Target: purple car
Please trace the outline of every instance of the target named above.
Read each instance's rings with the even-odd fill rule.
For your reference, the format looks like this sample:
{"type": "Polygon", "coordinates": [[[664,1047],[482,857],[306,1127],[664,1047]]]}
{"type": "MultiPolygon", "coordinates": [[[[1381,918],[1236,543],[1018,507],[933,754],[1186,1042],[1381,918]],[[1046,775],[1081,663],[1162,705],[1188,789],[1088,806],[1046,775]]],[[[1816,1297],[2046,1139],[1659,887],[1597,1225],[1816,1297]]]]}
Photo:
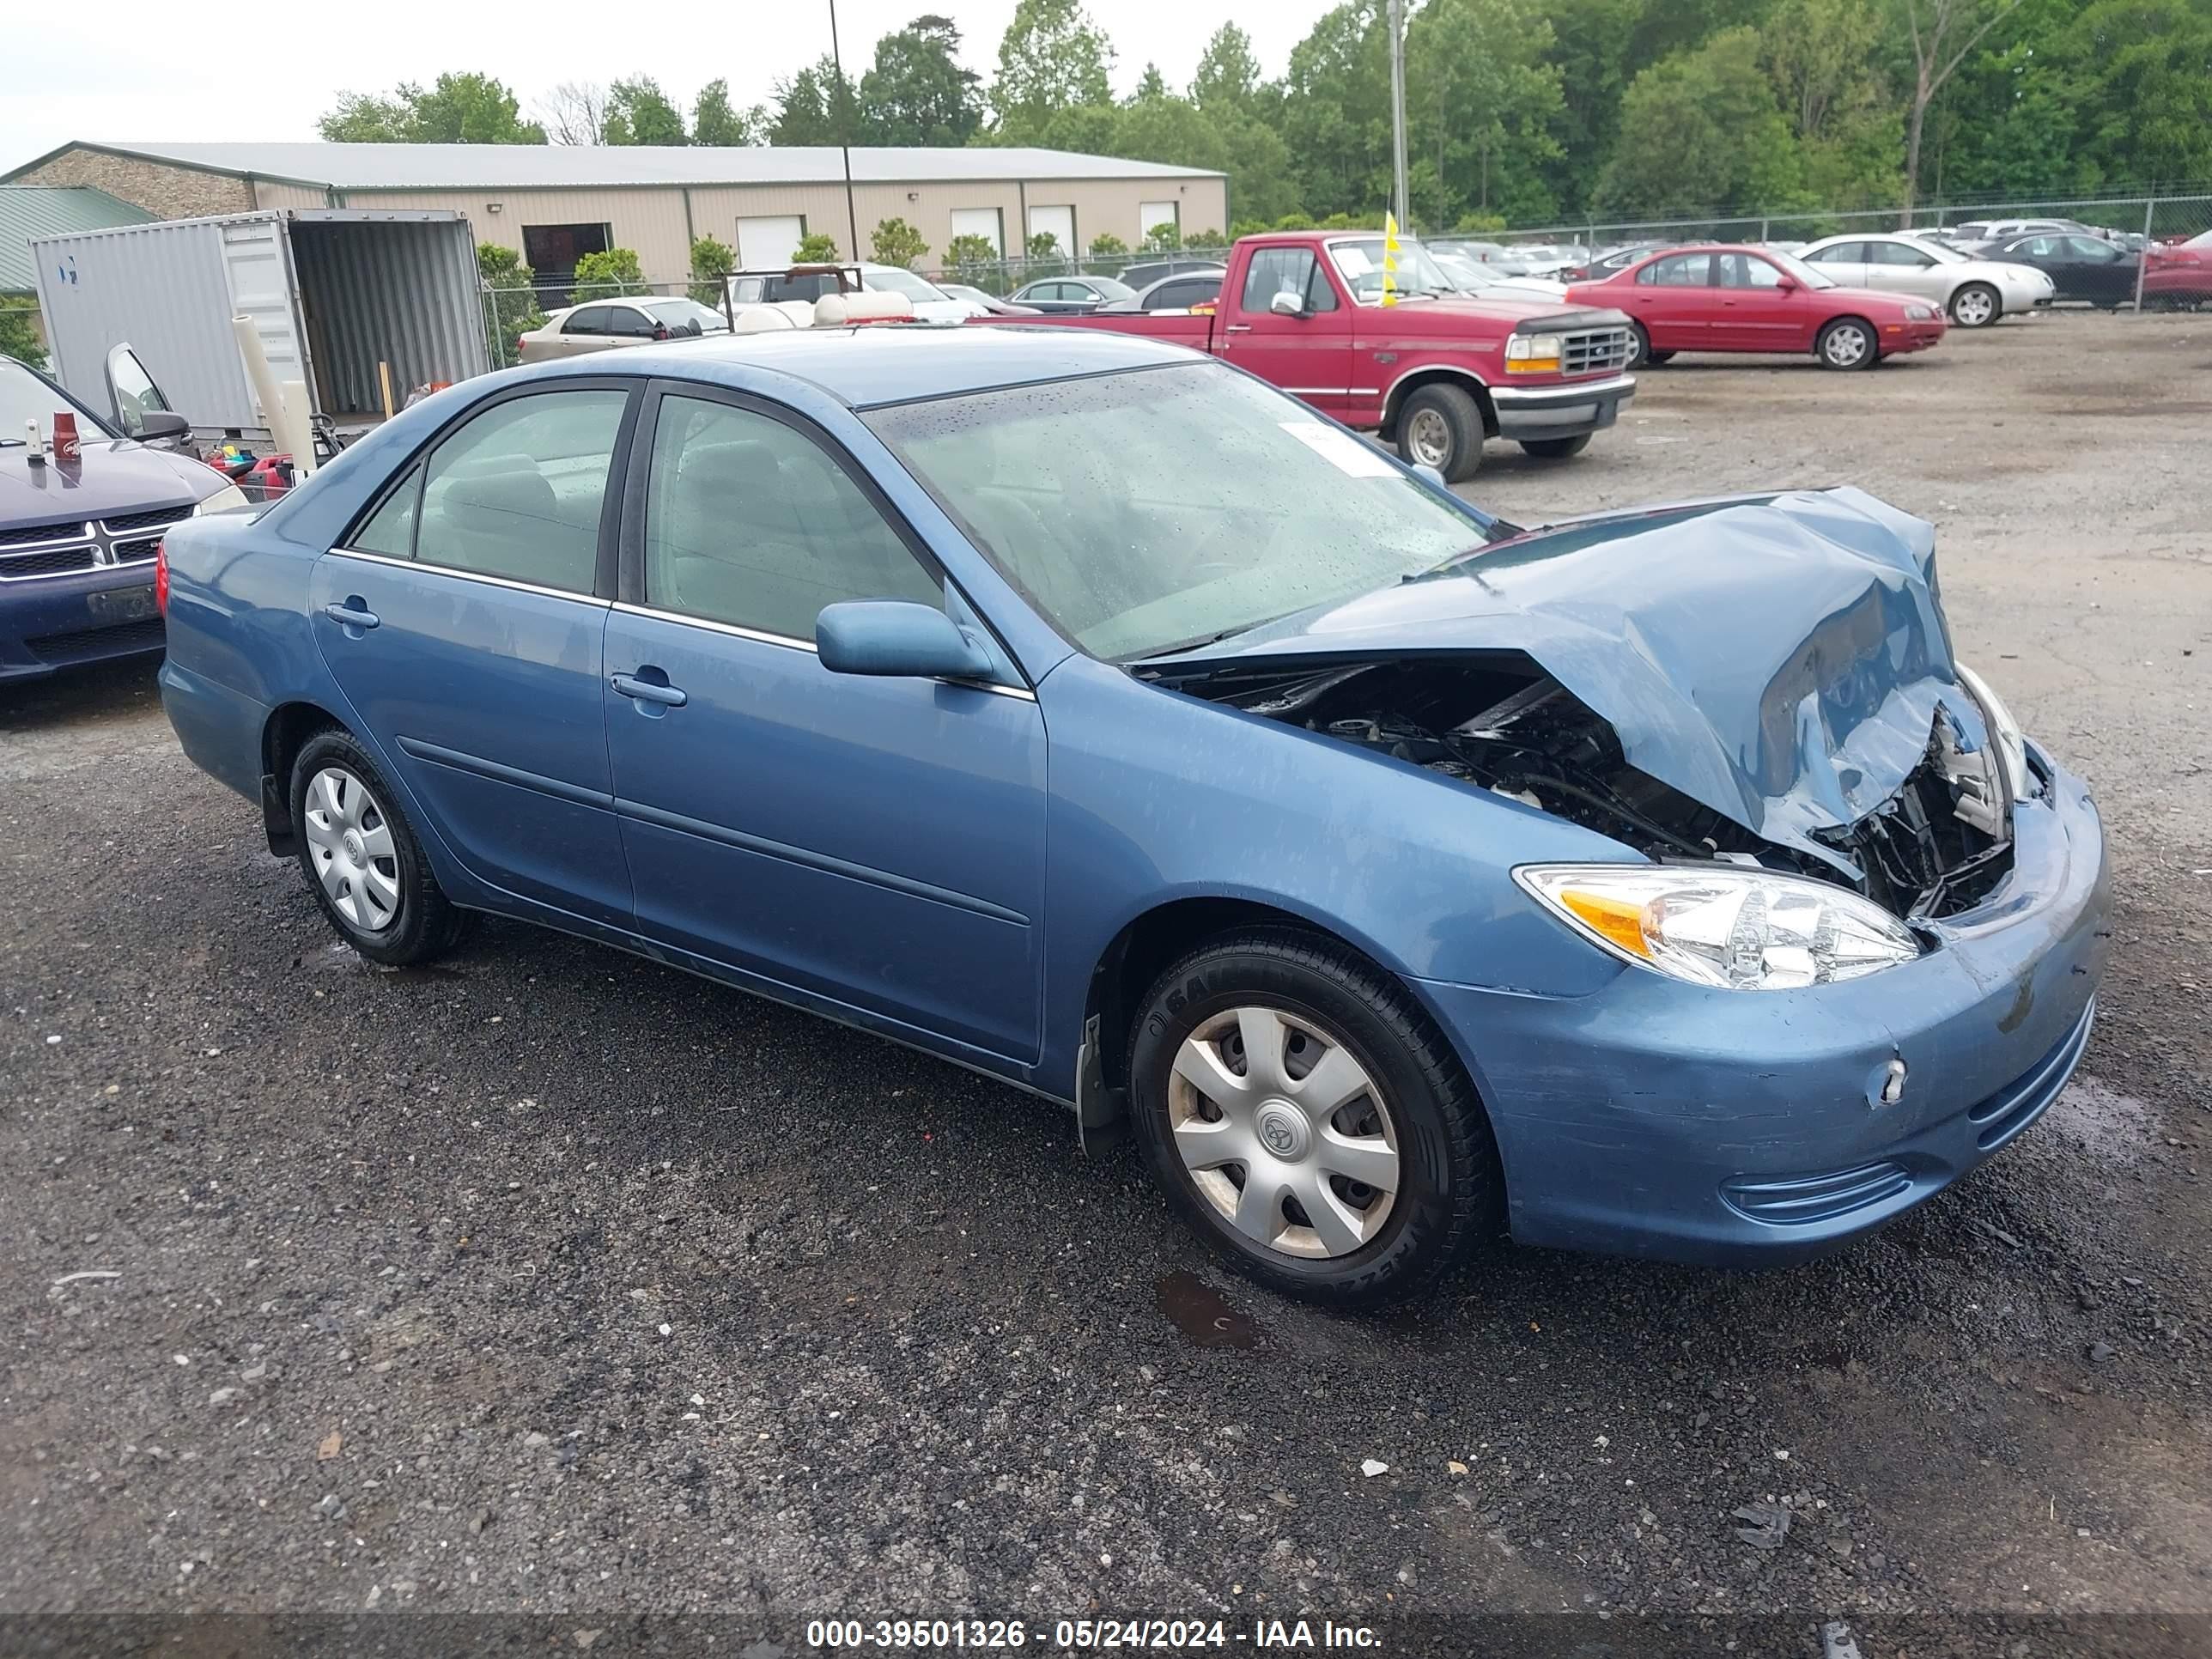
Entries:
{"type": "Polygon", "coordinates": [[[183,437],[190,428],[183,417],[134,402],[127,417],[139,434],[131,438],[40,373],[13,357],[0,356],[0,685],[47,675],[60,668],[161,650],[165,634],[154,595],[156,550],[163,527],[202,512],[246,504],[246,495],[216,471],[187,454],[155,447],[160,440],[183,437]],[[75,460],[33,459],[26,423],[34,421],[49,444],[57,412],[75,414],[81,450],[75,460]]]}

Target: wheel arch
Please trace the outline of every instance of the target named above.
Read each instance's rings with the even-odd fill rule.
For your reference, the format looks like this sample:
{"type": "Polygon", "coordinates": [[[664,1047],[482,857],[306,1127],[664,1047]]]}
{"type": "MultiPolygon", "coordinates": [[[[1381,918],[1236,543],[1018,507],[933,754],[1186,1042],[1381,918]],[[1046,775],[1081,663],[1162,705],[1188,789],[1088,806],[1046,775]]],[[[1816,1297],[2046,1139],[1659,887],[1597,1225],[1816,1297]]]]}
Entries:
{"type": "Polygon", "coordinates": [[[292,820],[289,778],[294,761],[308,739],[325,729],[348,730],[343,720],[319,704],[299,699],[277,705],[264,721],[261,740],[261,775],[264,825],[270,853],[283,856],[296,851],[296,828],[292,820]]]}
{"type": "Polygon", "coordinates": [[[1882,356],[1880,325],[1872,319],[1856,312],[1842,312],[1824,318],[1815,329],[1812,349],[1817,358],[1820,350],[1820,343],[1830,330],[1842,323],[1856,323],[1867,331],[1871,346],[1870,356],[1877,360],[1882,356]]]}
{"type": "Polygon", "coordinates": [[[1487,384],[1473,372],[1455,366],[1433,363],[1417,367],[1401,374],[1385,393],[1381,433],[1395,441],[1396,423],[1406,401],[1416,392],[1430,385],[1451,384],[1472,393],[1478,405],[1486,439],[1500,436],[1497,413],[1487,384]]]}

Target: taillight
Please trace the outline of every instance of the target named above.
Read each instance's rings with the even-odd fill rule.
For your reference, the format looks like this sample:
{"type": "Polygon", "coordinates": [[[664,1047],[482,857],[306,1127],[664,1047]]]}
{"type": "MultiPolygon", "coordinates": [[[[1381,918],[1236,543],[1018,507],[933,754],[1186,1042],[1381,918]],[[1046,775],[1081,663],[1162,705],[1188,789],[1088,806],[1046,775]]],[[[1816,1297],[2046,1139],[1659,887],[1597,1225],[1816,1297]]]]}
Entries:
{"type": "Polygon", "coordinates": [[[157,541],[155,574],[155,597],[157,611],[165,617],[168,607],[170,586],[168,567],[166,556],[166,538],[157,541]]]}

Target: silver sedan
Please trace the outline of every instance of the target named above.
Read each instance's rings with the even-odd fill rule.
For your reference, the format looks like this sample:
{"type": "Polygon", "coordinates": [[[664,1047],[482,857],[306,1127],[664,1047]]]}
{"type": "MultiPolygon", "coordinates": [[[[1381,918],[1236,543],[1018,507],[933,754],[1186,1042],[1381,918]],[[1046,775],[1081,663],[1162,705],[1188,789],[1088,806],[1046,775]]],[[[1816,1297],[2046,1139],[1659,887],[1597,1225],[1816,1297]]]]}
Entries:
{"type": "Polygon", "coordinates": [[[2002,317],[2049,306],[2055,294],[2047,275],[2030,266],[1972,258],[1949,247],[1904,234],[1848,234],[1811,243],[1796,256],[1844,286],[1898,292],[1930,300],[1942,306],[1953,324],[1966,329],[1988,326],[2002,317]]]}

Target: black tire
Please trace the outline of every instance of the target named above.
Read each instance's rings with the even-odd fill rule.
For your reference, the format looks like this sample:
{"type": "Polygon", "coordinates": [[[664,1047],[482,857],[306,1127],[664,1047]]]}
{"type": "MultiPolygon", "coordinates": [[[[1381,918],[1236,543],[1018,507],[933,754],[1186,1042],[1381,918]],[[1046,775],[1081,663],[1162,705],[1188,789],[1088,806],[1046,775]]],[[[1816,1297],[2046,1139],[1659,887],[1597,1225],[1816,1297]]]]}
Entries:
{"type": "Polygon", "coordinates": [[[1644,368],[1664,360],[1654,354],[1647,332],[1643,325],[1632,319],[1629,324],[1632,337],[1629,360],[1625,368],[1632,370],[1644,368]]]}
{"type": "Polygon", "coordinates": [[[1648,366],[1662,366],[1674,359],[1677,354],[1674,349],[1646,351],[1645,362],[1648,366]]]}
{"type": "Polygon", "coordinates": [[[365,958],[386,966],[407,966],[431,961],[448,951],[459,937],[465,916],[442,893],[390,786],[365,750],[348,732],[333,727],[310,737],[293,762],[289,798],[298,843],[298,860],[311,892],[339,937],[365,958]],[[310,836],[308,791],[317,775],[328,769],[349,774],[365,787],[377,810],[373,816],[390,830],[390,860],[398,891],[396,908],[386,925],[373,929],[362,927],[342,913],[324,884],[318,860],[325,856],[310,836]]]}
{"type": "Polygon", "coordinates": [[[1982,283],[1970,283],[1960,287],[1952,296],[1948,309],[1952,324],[1965,328],[1979,328],[1990,326],[2002,319],[2003,313],[2002,295],[1993,286],[1982,283]],[[1986,301],[1988,310],[1978,321],[1969,321],[1965,313],[1978,312],[1978,306],[1969,303],[1969,295],[1977,301],[1986,301]]]}
{"type": "Polygon", "coordinates": [[[1547,460],[1565,459],[1578,455],[1587,448],[1592,434],[1583,434],[1571,437],[1521,441],[1521,447],[1532,458],[1547,460]]]}
{"type": "Polygon", "coordinates": [[[1816,360],[1823,368],[1846,372],[1873,368],[1880,362],[1879,335],[1871,323],[1854,316],[1833,319],[1819,331],[1814,349],[1816,360]],[[1855,331],[1863,347],[1856,356],[1838,361],[1845,349],[1842,343],[1850,331],[1855,331]]]}
{"type": "Polygon", "coordinates": [[[1420,387],[1409,396],[1399,412],[1397,425],[1399,454],[1410,465],[1435,465],[1449,483],[1458,483],[1474,476],[1480,467],[1486,430],[1480,408],[1473,395],[1459,386],[1443,384],[1420,387]],[[1418,422],[1432,418],[1442,422],[1446,439],[1446,452],[1441,459],[1416,453],[1413,436],[1418,422]]]}
{"type": "Polygon", "coordinates": [[[1487,1116],[1457,1058],[1401,984],[1335,941],[1291,928],[1259,928],[1224,937],[1191,951],[1165,971],[1146,994],[1131,1035],[1127,1072],[1135,1130],[1171,1202],[1218,1257],[1241,1273],[1285,1295],[1338,1308],[1375,1306],[1407,1295],[1465,1256],[1479,1238],[1497,1234],[1502,1221],[1502,1176],[1487,1116]],[[1340,1256],[1302,1256],[1271,1248],[1238,1231],[1202,1193],[1176,1146],[1169,1087],[1177,1053],[1205,1021],[1233,1009],[1255,1006],[1279,1010],[1341,1044],[1386,1098],[1398,1154],[1399,1188],[1375,1236],[1340,1256]]]}

